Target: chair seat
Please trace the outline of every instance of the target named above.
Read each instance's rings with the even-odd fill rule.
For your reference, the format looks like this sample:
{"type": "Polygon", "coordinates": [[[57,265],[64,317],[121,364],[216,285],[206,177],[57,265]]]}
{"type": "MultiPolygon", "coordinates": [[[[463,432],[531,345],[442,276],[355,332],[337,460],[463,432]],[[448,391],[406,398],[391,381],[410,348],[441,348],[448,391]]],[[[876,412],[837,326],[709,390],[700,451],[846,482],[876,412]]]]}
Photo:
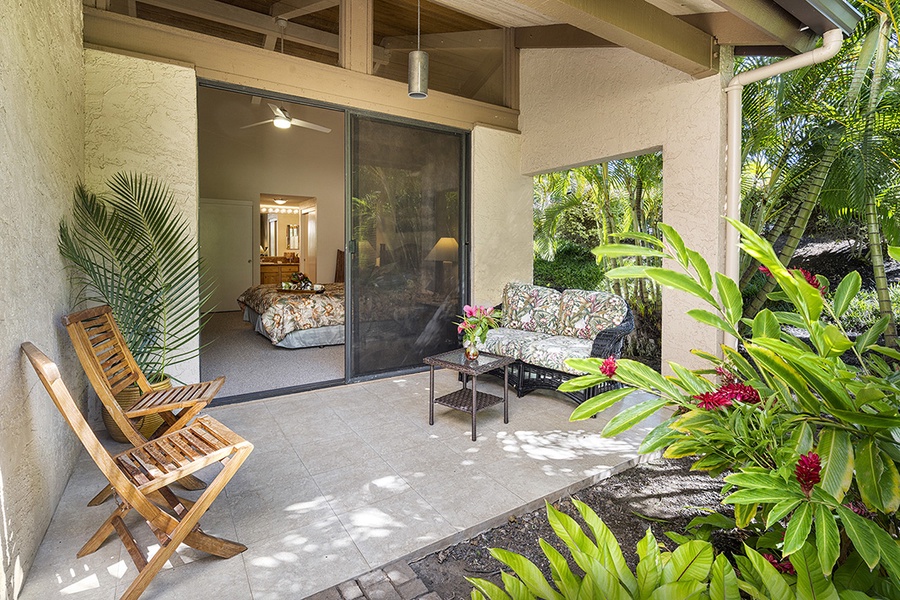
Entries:
{"type": "Polygon", "coordinates": [[[126,417],[133,418],[157,413],[162,410],[171,411],[193,406],[200,401],[204,406],[212,400],[224,383],[224,377],[219,377],[211,381],[174,387],[145,394],[131,407],[126,412],[126,417]]]}
{"type": "Polygon", "coordinates": [[[238,445],[250,445],[248,442],[211,417],[204,415],[197,418],[190,426],[166,435],[116,455],[114,461],[141,491],[151,491],[174,482],[188,474],[195,472],[230,455],[238,445]]]}
{"type": "Polygon", "coordinates": [[[582,338],[567,336],[553,336],[531,342],[523,351],[521,357],[522,361],[543,367],[580,376],[583,372],[572,369],[565,364],[565,360],[569,358],[590,358],[593,342],[582,338]]]}
{"type": "Polygon", "coordinates": [[[547,334],[510,328],[500,327],[488,331],[484,342],[479,342],[475,345],[479,351],[510,357],[517,359],[522,359],[526,348],[530,345],[551,336],[547,334]]]}

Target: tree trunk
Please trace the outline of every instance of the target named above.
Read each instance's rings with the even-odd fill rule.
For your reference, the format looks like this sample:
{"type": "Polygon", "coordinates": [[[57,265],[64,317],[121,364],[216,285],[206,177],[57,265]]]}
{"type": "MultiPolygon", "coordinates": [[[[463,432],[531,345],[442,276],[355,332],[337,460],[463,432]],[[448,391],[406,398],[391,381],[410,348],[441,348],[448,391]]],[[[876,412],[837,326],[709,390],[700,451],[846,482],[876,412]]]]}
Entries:
{"type": "MultiPolygon", "coordinates": [[[[889,322],[885,334],[885,345],[889,347],[897,346],[897,330],[891,304],[882,251],[882,238],[874,190],[866,190],[866,222],[870,256],[872,264],[880,315],[889,317],[889,322]]],[[[887,56],[887,47],[890,35],[889,23],[885,14],[881,13],[879,17],[879,38],[875,57],[866,117],[866,127],[863,143],[863,157],[868,156],[871,151],[872,122],[881,96],[881,84],[887,56]]]]}
{"type": "MultiPolygon", "coordinates": [[[[787,266],[795,251],[806,228],[813,209],[816,205],[827,175],[837,155],[840,140],[833,140],[827,146],[820,161],[810,177],[808,186],[785,244],[778,256],[779,260],[783,265],[787,266]]],[[[776,287],[774,278],[769,278],[750,303],[745,306],[744,317],[753,318],[762,308],[769,294],[776,287]]]]}
{"type": "MultiPolygon", "coordinates": [[[[636,178],[636,182],[633,199],[634,226],[634,230],[638,232],[644,232],[642,207],[643,185],[642,178],[638,175],[636,178]]],[[[642,277],[637,279],[638,294],[641,305],[646,306],[648,305],[646,294],[646,279],[642,277]]],[[[643,258],[639,255],[636,259],[636,263],[639,267],[643,265],[643,258]]],[[[643,246],[643,242],[638,241],[637,244],[643,246]]]]}

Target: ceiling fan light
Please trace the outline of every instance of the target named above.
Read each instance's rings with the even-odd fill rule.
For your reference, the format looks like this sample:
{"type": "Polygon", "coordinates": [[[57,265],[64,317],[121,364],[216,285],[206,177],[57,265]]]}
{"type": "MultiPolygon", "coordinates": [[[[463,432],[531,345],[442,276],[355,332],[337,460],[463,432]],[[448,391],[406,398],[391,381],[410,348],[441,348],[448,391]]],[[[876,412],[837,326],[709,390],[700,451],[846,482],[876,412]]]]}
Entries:
{"type": "Polygon", "coordinates": [[[277,116],[273,119],[273,123],[275,127],[283,129],[287,129],[291,127],[291,121],[283,116],[277,116]]]}

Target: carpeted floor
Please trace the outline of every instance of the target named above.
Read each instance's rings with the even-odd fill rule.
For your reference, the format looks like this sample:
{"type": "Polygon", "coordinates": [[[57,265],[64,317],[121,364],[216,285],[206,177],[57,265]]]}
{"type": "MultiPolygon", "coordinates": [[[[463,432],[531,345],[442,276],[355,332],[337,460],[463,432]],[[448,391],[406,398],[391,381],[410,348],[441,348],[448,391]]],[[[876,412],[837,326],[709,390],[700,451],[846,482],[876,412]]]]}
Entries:
{"type": "Polygon", "coordinates": [[[285,349],[274,346],[266,338],[252,330],[250,324],[243,320],[240,311],[214,313],[201,334],[201,342],[204,346],[200,358],[202,380],[208,380],[220,375],[226,375],[226,383],[217,398],[222,398],[250,393],[310,384],[344,378],[344,345],[299,349],[285,349]]]}

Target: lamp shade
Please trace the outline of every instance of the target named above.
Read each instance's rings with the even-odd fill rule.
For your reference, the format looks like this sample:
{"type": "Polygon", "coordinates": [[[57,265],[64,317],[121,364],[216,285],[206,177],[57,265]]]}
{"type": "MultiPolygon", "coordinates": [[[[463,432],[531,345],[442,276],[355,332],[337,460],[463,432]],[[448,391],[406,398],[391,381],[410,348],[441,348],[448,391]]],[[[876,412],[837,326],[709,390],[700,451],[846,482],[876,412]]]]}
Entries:
{"type": "Polygon", "coordinates": [[[458,260],[459,246],[455,238],[447,237],[441,237],[426,257],[426,260],[432,261],[449,262],[455,262],[458,260]]]}
{"type": "Polygon", "coordinates": [[[408,93],[409,97],[417,99],[423,99],[427,97],[428,87],[428,80],[429,60],[427,52],[419,50],[409,52],[408,67],[408,93]]]}

